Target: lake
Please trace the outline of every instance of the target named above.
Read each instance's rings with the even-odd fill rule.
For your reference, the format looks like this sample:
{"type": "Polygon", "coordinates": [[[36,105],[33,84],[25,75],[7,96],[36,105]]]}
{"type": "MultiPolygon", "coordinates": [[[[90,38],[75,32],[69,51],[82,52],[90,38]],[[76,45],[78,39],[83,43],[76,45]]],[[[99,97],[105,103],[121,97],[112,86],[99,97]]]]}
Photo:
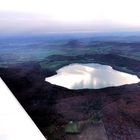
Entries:
{"type": "Polygon", "coordinates": [[[123,72],[118,71],[112,68],[111,66],[98,64],[94,63],[84,64],[78,64],[74,63],[76,64],[71,64],[63,67],[58,70],[57,69],[57,74],[53,76],[45,78],[45,81],[49,82],[52,84],[68,88],[69,89],[98,89],[108,87],[125,85],[127,84],[131,84],[140,82],[140,79],[135,75],[130,74],[123,72]]]}

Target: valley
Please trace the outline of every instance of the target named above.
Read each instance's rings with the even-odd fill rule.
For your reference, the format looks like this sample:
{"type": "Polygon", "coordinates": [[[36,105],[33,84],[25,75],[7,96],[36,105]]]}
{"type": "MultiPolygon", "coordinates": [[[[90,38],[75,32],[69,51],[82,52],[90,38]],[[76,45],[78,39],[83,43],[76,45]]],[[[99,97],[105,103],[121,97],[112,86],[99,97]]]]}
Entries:
{"type": "Polygon", "coordinates": [[[11,51],[12,49],[8,52],[4,50],[0,52],[0,75],[5,82],[24,108],[28,113],[44,135],[49,140],[91,140],[95,139],[104,140],[123,140],[127,139],[130,140],[136,140],[140,139],[140,92],[140,83],[125,85],[114,87],[109,87],[98,89],[80,89],[76,90],[72,89],[68,89],[60,86],[54,85],[48,82],[45,82],[45,78],[55,75],[57,70],[62,67],[73,63],[97,63],[110,66],[116,70],[136,75],[140,78],[140,64],[139,47],[140,43],[136,42],[129,43],[108,41],[88,41],[83,39],[82,43],[76,40],[69,41],[65,40],[55,41],[55,47],[52,45],[47,51],[45,50],[46,46],[42,45],[44,48],[43,52],[50,55],[38,55],[39,51],[35,55],[34,49],[26,51],[22,54],[15,51],[11,51]],[[16,53],[17,59],[14,54],[14,53],[16,53]],[[29,60],[30,53],[32,54],[29,60]]]}

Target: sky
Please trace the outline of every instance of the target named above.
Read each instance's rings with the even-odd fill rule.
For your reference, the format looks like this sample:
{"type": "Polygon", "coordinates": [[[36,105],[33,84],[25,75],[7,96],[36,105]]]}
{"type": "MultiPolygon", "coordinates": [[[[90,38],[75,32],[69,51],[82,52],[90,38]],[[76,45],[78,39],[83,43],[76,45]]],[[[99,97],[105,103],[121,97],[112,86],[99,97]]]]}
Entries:
{"type": "Polygon", "coordinates": [[[126,31],[136,31],[140,30],[140,10],[139,6],[140,4],[140,0],[0,0],[0,32],[1,34],[27,33],[37,33],[60,32],[95,32],[126,31]]]}

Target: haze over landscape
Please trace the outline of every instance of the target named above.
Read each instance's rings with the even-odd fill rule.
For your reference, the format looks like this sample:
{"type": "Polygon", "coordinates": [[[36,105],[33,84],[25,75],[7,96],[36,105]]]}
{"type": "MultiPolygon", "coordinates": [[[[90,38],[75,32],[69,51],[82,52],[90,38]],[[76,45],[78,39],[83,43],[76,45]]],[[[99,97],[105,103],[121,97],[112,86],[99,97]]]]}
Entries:
{"type": "MultiPolygon", "coordinates": [[[[0,0],[0,76],[36,124],[47,140],[125,140],[136,140],[140,139],[140,51],[140,0],[4,0],[0,0]]],[[[8,114],[6,124],[0,127],[5,130],[3,135],[1,130],[0,135],[3,139],[13,134],[9,129],[15,126],[13,121],[7,121],[18,117],[9,117],[8,114]],[[7,126],[11,123],[10,127],[7,126]]],[[[3,100],[0,112],[12,106],[3,100]]],[[[3,116],[0,122],[3,122],[3,116]]],[[[5,99],[9,97],[5,96],[5,99]]]]}
{"type": "Polygon", "coordinates": [[[31,34],[43,34],[55,32],[59,33],[64,32],[103,32],[136,31],[140,31],[140,8],[139,10],[140,1],[138,0],[99,0],[41,0],[35,0],[37,1],[31,0],[0,0],[0,29],[1,35],[10,35],[26,33],[31,34]]]}

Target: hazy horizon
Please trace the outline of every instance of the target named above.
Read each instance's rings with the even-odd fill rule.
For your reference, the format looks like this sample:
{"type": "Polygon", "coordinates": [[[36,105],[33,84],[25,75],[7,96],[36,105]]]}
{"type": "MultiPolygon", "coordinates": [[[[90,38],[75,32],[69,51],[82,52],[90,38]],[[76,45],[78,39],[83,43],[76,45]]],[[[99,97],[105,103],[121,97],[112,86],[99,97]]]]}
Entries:
{"type": "Polygon", "coordinates": [[[35,0],[37,1],[29,0],[6,0],[4,1],[0,0],[0,31],[2,35],[23,34],[23,33],[32,34],[60,33],[77,32],[127,32],[127,31],[131,32],[140,31],[140,14],[139,16],[140,11],[139,7],[140,1],[138,0],[116,0],[118,1],[110,0],[105,1],[101,0],[58,0],[60,1],[54,0],[35,0]]]}

